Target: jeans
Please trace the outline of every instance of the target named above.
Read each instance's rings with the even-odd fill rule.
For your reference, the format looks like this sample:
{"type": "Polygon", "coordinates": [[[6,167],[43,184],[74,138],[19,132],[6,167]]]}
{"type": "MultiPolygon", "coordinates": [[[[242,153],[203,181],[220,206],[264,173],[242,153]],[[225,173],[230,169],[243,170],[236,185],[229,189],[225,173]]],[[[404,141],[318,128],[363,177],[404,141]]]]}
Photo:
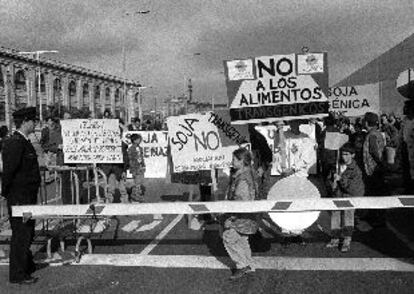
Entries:
{"type": "Polygon", "coordinates": [[[237,269],[240,269],[249,266],[254,269],[254,262],[252,258],[252,252],[250,247],[248,235],[239,234],[235,229],[231,228],[227,229],[223,232],[223,242],[224,246],[230,257],[235,263],[237,269]]]}
{"type": "Polygon", "coordinates": [[[115,174],[111,173],[108,178],[108,202],[113,203],[116,190],[117,189],[119,190],[121,197],[121,203],[127,203],[128,201],[128,195],[124,180],[122,178],[118,181],[115,174]]]}
{"type": "Polygon", "coordinates": [[[342,236],[343,237],[351,237],[353,232],[354,226],[354,216],[355,210],[346,210],[342,211],[331,211],[331,230],[333,238],[338,238],[342,236]]]}
{"type": "Polygon", "coordinates": [[[146,201],[145,200],[144,197],[143,182],[144,178],[144,174],[135,174],[133,175],[134,181],[134,186],[132,190],[132,192],[131,199],[135,201],[142,202],[146,201]]]}

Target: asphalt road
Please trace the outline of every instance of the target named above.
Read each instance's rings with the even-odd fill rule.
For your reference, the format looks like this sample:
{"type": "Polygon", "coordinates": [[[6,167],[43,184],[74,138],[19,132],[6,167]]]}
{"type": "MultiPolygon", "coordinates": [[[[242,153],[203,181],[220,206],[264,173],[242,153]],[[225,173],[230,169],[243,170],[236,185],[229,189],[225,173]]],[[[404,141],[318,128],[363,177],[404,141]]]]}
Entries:
{"type": "MultiPolygon", "coordinates": [[[[326,249],[324,245],[329,239],[329,215],[323,212],[316,223],[307,230],[303,236],[307,244],[293,243],[286,246],[282,235],[271,226],[262,226],[264,239],[254,243],[254,257],[257,262],[257,271],[235,282],[229,281],[232,264],[228,258],[220,239],[217,225],[211,224],[200,230],[192,230],[188,228],[187,217],[178,215],[164,215],[162,219],[146,216],[123,217],[110,221],[108,229],[93,235],[94,254],[81,256],[80,264],[62,265],[66,262],[73,261],[73,253],[75,249],[75,240],[70,235],[66,242],[67,247],[64,253],[58,250],[58,244],[54,244],[55,255],[49,265],[43,264],[35,274],[40,279],[34,286],[17,286],[8,283],[8,265],[0,266],[0,293],[268,293],[411,293],[414,288],[414,270],[411,211],[405,210],[388,211],[389,226],[364,232],[356,231],[350,252],[342,253],[336,249],[326,249]]],[[[166,201],[185,201],[187,196],[183,195],[187,188],[177,184],[165,184],[163,180],[152,180],[147,183],[147,202],[166,201]]],[[[34,248],[36,252],[36,259],[40,261],[46,258],[43,239],[40,235],[34,248]]]]}

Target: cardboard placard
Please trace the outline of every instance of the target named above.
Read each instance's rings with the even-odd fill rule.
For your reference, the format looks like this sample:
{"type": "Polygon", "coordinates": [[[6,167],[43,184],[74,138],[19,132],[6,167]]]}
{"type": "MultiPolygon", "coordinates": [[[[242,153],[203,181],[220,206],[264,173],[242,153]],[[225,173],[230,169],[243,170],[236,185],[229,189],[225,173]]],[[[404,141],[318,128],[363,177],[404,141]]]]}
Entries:
{"type": "Polygon", "coordinates": [[[119,121],[116,119],[71,119],[61,121],[63,144],[64,160],[65,164],[76,163],[83,163],[87,164],[94,163],[122,163],[123,161],[121,146],[121,138],[119,126],[119,121]]]}
{"type": "Polygon", "coordinates": [[[337,115],[341,115],[349,117],[362,116],[367,112],[380,113],[380,104],[379,83],[374,84],[360,85],[356,86],[342,87],[338,87],[330,88],[328,93],[329,101],[329,110],[337,115]]]}
{"type": "Polygon", "coordinates": [[[268,121],[315,118],[327,116],[329,110],[328,95],[328,78],[327,53],[310,53],[308,54],[298,54],[263,56],[241,60],[224,61],[227,91],[230,104],[230,116],[233,124],[258,123],[268,121]]]}
{"type": "Polygon", "coordinates": [[[245,144],[248,139],[234,128],[232,129],[229,122],[222,117],[218,120],[219,116],[218,113],[209,112],[205,114],[197,113],[171,117],[167,118],[168,134],[169,135],[174,172],[192,171],[209,170],[213,168],[222,169],[231,167],[232,159],[232,152],[245,144]],[[226,145],[222,143],[227,141],[226,145]]]}
{"type": "Polygon", "coordinates": [[[339,150],[344,144],[348,142],[349,138],[348,135],[342,133],[336,132],[326,132],[326,134],[324,144],[325,149],[334,150],[339,150]]]}

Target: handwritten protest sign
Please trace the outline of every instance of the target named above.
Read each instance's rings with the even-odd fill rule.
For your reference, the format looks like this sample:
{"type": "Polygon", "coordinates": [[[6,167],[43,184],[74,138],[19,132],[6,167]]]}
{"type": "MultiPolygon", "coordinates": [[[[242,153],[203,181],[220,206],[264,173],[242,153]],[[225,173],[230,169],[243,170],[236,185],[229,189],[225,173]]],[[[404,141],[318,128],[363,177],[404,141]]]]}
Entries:
{"type": "Polygon", "coordinates": [[[131,145],[130,136],[135,133],[141,135],[142,141],[140,144],[143,155],[146,168],[145,173],[145,178],[165,178],[167,173],[167,169],[168,139],[168,133],[161,131],[129,131],[123,134],[123,140],[126,144],[131,145]]]}
{"type": "Polygon", "coordinates": [[[230,103],[230,116],[233,124],[257,123],[267,121],[316,118],[327,116],[329,108],[328,97],[328,78],[327,53],[310,53],[308,54],[296,54],[265,56],[240,60],[232,60],[224,62],[227,92],[230,103]]]}
{"type": "Polygon", "coordinates": [[[344,144],[348,142],[349,138],[348,135],[337,132],[326,132],[325,140],[324,143],[325,149],[332,150],[339,150],[344,144]]]}
{"type": "Polygon", "coordinates": [[[328,93],[329,101],[329,109],[336,114],[350,117],[357,116],[363,116],[366,112],[370,112],[379,113],[380,109],[379,87],[378,83],[372,84],[344,87],[338,87],[330,88],[328,93]]]}
{"type": "Polygon", "coordinates": [[[121,139],[119,125],[119,121],[115,119],[73,119],[69,120],[61,120],[63,143],[64,161],[66,164],[71,163],[122,163],[123,161],[121,146],[121,139]]]}
{"type": "MultiPolygon", "coordinates": [[[[258,132],[264,136],[273,154],[273,157],[271,171],[271,175],[281,175],[282,165],[282,155],[281,146],[276,126],[272,125],[268,125],[266,126],[256,126],[255,128],[258,132]]],[[[303,124],[300,126],[300,130],[303,135],[304,139],[307,137],[310,140],[302,140],[308,144],[315,141],[315,124],[303,124]]],[[[317,174],[316,164],[317,160],[316,149],[311,147],[312,148],[307,148],[311,153],[307,156],[309,159],[309,163],[308,174],[317,174]]],[[[283,131],[286,132],[291,128],[287,125],[283,126],[283,131]]]]}
{"type": "Polygon", "coordinates": [[[168,133],[170,140],[171,152],[174,169],[174,172],[209,170],[213,168],[221,169],[230,167],[232,159],[232,152],[239,147],[239,143],[244,146],[244,141],[248,139],[236,130],[231,128],[230,123],[216,113],[209,112],[206,114],[201,114],[197,113],[171,117],[167,118],[168,133]],[[227,142],[225,147],[223,143],[226,137],[227,142]]]}

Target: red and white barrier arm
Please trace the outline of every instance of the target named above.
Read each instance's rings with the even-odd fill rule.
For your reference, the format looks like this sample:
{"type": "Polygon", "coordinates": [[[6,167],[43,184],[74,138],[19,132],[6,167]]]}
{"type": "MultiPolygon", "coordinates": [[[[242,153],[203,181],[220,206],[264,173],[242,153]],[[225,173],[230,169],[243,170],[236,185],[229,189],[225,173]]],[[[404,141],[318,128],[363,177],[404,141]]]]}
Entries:
{"type": "Polygon", "coordinates": [[[399,195],[401,196],[377,197],[334,198],[301,199],[297,200],[277,200],[237,201],[197,202],[173,202],[151,203],[109,204],[103,203],[79,205],[36,205],[12,206],[12,215],[15,217],[26,217],[39,219],[46,218],[74,218],[94,216],[135,215],[158,214],[198,214],[221,213],[243,213],[266,212],[291,212],[322,211],[360,209],[376,209],[407,208],[414,207],[414,195],[399,195]]]}

